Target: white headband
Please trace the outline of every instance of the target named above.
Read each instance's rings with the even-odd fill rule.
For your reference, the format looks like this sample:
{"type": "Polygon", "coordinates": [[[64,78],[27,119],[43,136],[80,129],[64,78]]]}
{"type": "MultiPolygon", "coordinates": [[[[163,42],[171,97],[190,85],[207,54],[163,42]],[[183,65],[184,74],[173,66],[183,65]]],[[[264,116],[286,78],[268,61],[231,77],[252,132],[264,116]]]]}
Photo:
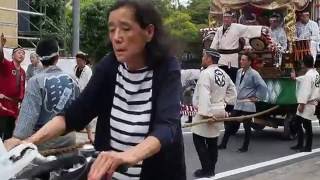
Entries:
{"type": "Polygon", "coordinates": [[[55,52],[53,53],[48,56],[44,56],[40,57],[41,62],[42,61],[46,61],[54,57],[59,55],[59,52],[55,52]]]}

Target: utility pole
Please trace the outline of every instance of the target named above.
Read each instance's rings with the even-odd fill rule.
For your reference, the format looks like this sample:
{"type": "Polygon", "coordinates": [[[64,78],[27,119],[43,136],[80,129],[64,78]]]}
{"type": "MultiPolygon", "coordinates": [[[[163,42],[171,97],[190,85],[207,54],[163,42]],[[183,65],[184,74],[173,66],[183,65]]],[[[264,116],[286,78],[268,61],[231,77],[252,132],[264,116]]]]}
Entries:
{"type": "Polygon", "coordinates": [[[75,56],[77,52],[78,54],[79,49],[80,35],[79,29],[80,25],[80,0],[73,0],[73,5],[72,3],[73,9],[72,7],[73,17],[73,37],[72,52],[72,56],[75,56]]]}

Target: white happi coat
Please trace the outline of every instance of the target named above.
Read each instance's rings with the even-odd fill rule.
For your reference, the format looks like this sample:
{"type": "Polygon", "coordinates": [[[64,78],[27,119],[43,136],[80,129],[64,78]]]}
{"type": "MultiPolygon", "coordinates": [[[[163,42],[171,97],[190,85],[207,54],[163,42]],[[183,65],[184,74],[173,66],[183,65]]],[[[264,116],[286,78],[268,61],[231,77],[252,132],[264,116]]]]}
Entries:
{"type": "Polygon", "coordinates": [[[86,67],[84,67],[82,72],[81,73],[80,78],[76,77],[76,75],[77,65],[74,69],[74,74],[76,78],[77,79],[79,84],[80,90],[82,92],[88,83],[91,78],[92,74],[92,71],[90,67],[86,65],[84,66],[86,67]]]}
{"type": "Polygon", "coordinates": [[[287,38],[284,28],[281,26],[279,26],[273,29],[271,29],[271,36],[273,43],[278,44],[276,45],[280,45],[282,50],[286,50],[287,48],[287,38]]]}
{"type": "Polygon", "coordinates": [[[315,114],[316,105],[317,105],[320,98],[320,77],[318,72],[314,69],[309,69],[305,75],[301,76],[296,79],[297,81],[296,91],[297,101],[300,104],[305,104],[305,108],[303,112],[301,114],[298,110],[296,114],[306,119],[311,120],[317,120],[317,118],[315,114]]]}
{"type": "MultiPolygon", "coordinates": [[[[197,83],[194,94],[193,99],[193,105],[198,108],[198,112],[193,121],[196,122],[203,120],[203,116],[213,117],[211,116],[219,117],[225,117],[226,114],[225,109],[226,104],[234,104],[236,97],[236,89],[234,84],[230,78],[223,70],[219,68],[217,64],[215,64],[208,67],[200,73],[200,77],[197,83]]],[[[223,129],[223,123],[219,123],[205,124],[194,126],[191,129],[192,132],[200,136],[209,138],[218,137],[221,129],[223,129]]]]}
{"type": "Polygon", "coordinates": [[[309,20],[307,24],[304,24],[300,22],[297,22],[296,27],[297,39],[308,40],[310,40],[310,50],[312,55],[314,59],[315,62],[317,53],[317,48],[319,41],[320,37],[319,36],[319,27],[317,23],[315,21],[309,20]]]}
{"type": "Polygon", "coordinates": [[[256,109],[255,102],[252,102],[248,99],[251,97],[255,97],[261,100],[265,99],[265,98],[267,94],[267,86],[266,84],[258,72],[250,67],[249,67],[245,73],[242,81],[240,84],[241,75],[243,71],[243,68],[239,69],[237,73],[236,83],[237,95],[237,99],[235,104],[234,109],[237,110],[248,112],[256,112],[256,109]]]}
{"type": "MultiPolygon", "coordinates": [[[[250,26],[234,23],[232,23],[225,32],[223,35],[223,26],[222,26],[218,28],[211,45],[210,48],[218,50],[218,49],[227,50],[235,49],[239,48],[239,38],[243,37],[244,38],[250,38],[259,37],[261,36],[261,32],[262,26],[250,26]]],[[[221,54],[221,57],[218,64],[230,66],[229,65],[233,67],[238,68],[238,53],[233,53],[235,54],[221,54]]]]}

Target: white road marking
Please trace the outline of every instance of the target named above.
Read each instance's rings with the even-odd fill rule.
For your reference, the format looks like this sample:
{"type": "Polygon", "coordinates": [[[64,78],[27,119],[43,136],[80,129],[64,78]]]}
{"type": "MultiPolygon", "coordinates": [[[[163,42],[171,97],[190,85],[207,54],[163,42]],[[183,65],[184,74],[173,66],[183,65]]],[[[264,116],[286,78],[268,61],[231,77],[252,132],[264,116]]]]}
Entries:
{"type": "Polygon", "coordinates": [[[223,178],[246,172],[251,171],[265,167],[266,167],[284,162],[302,157],[308,156],[312,154],[318,153],[320,152],[320,148],[316,148],[318,149],[313,149],[312,152],[307,152],[297,153],[292,155],[286,156],[279,158],[263,162],[247,166],[232,170],[223,172],[216,174],[216,176],[211,178],[202,178],[196,180],[214,180],[223,178]]]}

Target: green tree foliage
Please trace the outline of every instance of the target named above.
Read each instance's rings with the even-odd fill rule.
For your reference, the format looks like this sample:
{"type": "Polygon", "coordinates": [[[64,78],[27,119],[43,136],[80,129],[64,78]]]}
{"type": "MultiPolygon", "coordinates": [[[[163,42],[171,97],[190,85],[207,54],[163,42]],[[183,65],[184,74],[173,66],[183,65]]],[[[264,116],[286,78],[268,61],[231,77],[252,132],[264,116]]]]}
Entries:
{"type": "Polygon", "coordinates": [[[196,25],[191,22],[191,17],[186,13],[179,11],[173,11],[175,12],[171,13],[169,17],[165,19],[164,24],[166,27],[169,33],[173,39],[175,43],[174,46],[176,47],[175,49],[176,53],[178,56],[182,56],[184,52],[189,51],[191,51],[192,48],[190,46],[192,43],[199,40],[199,35],[198,30],[196,25]]]}
{"type": "MultiPolygon", "coordinates": [[[[63,0],[32,0],[31,5],[35,10],[45,14],[45,16],[31,16],[31,22],[40,28],[40,35],[42,38],[45,37],[56,38],[59,42],[61,47],[64,48],[65,41],[69,38],[70,40],[70,33],[67,27],[67,25],[65,19],[65,1],[63,0]]],[[[37,30],[35,29],[31,29],[35,31],[37,30]]]]}
{"type": "Polygon", "coordinates": [[[157,9],[161,14],[162,17],[165,18],[169,16],[170,16],[170,15],[175,9],[174,5],[172,3],[171,4],[172,0],[150,0],[152,3],[157,9]]]}
{"type": "Polygon", "coordinates": [[[187,7],[188,14],[192,17],[192,22],[198,25],[208,25],[208,15],[210,8],[210,4],[211,0],[192,0],[188,6],[187,7]]]}
{"type": "Polygon", "coordinates": [[[80,41],[80,46],[81,50],[89,54],[89,55],[94,61],[98,61],[106,54],[111,50],[107,48],[108,37],[107,36],[108,29],[107,24],[107,12],[108,10],[114,2],[114,0],[96,0],[82,4],[81,5],[81,28],[80,32],[81,36],[80,41]]]}
{"type": "MultiPolygon", "coordinates": [[[[197,54],[200,58],[201,39],[199,29],[208,26],[208,16],[210,1],[212,0],[190,0],[189,5],[185,7],[176,5],[177,0],[150,0],[156,7],[161,14],[167,31],[171,36],[174,42],[176,42],[176,54],[181,55],[185,52],[190,52],[193,54],[197,54]]],[[[107,48],[108,37],[107,36],[107,11],[116,0],[80,0],[81,15],[80,40],[80,49],[88,54],[96,61],[100,60],[110,49],[107,48]]],[[[72,0],[32,0],[32,6],[39,11],[47,14],[46,18],[35,17],[32,21],[42,27],[42,36],[53,36],[63,42],[65,50],[70,54],[72,47],[72,0]]]]}
{"type": "Polygon", "coordinates": [[[195,40],[197,40],[198,34],[198,30],[196,26],[196,25],[191,22],[191,17],[186,13],[178,11],[174,11],[169,17],[165,19],[164,24],[169,31],[170,35],[185,42],[191,42],[195,40]]]}

